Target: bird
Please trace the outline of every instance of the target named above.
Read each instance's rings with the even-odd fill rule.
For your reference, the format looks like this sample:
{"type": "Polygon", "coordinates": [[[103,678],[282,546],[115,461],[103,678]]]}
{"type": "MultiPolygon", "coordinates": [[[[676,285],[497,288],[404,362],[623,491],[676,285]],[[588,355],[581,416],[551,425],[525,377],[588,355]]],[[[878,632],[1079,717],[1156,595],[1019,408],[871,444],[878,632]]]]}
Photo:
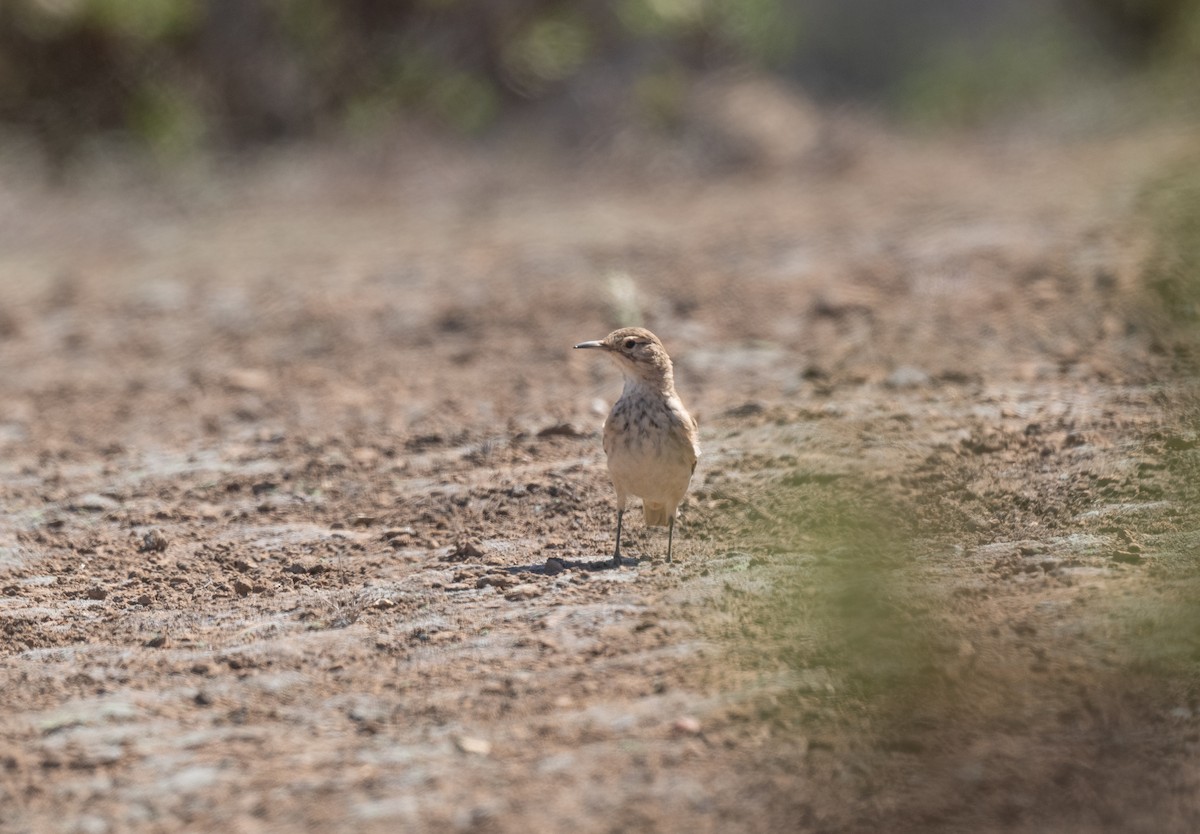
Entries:
{"type": "Polygon", "coordinates": [[[624,376],[624,388],[604,423],[603,442],[609,474],[616,494],[617,510],[616,542],[612,562],[613,567],[621,567],[620,542],[623,516],[630,496],[642,498],[645,525],[668,527],[667,562],[672,560],[673,530],[678,508],[686,494],[700,454],[697,423],[687,411],[675,390],[672,363],[660,339],[648,330],[636,326],[615,330],[602,339],[578,343],[573,348],[603,350],[616,364],[624,376]]]}

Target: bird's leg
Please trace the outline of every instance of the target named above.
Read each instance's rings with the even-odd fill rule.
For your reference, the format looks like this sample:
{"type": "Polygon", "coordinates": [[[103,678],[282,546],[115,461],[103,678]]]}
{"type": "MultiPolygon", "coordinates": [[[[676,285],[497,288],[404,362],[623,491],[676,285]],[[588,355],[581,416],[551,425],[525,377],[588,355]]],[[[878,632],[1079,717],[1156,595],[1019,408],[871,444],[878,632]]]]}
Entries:
{"type": "Polygon", "coordinates": [[[668,563],[672,562],[672,557],[671,553],[673,534],[673,529],[676,517],[672,516],[669,521],[668,532],[668,544],[667,559],[668,563]]]}
{"type": "Polygon", "coordinates": [[[624,508],[618,509],[616,536],[616,543],[612,563],[614,567],[620,567],[622,564],[620,553],[620,540],[624,508]]]}

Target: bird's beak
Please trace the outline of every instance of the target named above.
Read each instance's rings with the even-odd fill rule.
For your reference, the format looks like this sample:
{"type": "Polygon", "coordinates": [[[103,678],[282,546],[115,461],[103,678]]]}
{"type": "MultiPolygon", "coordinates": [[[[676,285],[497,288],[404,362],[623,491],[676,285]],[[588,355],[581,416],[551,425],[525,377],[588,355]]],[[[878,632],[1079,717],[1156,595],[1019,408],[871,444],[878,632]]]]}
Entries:
{"type": "Polygon", "coordinates": [[[603,341],[597,340],[587,341],[575,345],[574,349],[607,349],[607,345],[603,341]]]}

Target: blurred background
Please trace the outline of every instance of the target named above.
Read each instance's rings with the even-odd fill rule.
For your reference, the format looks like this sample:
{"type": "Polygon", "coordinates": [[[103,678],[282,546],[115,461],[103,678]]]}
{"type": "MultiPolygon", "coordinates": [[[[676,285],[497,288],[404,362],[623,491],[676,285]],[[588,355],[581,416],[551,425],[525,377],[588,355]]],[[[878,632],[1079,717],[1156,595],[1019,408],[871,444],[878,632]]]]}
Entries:
{"type": "MultiPolygon", "coordinates": [[[[823,104],[860,104],[888,117],[926,127],[973,126],[992,118],[1078,101],[1074,96],[1112,82],[1147,84],[1156,106],[1174,108],[1191,95],[1200,61],[1200,5],[1185,0],[920,0],[899,4],[885,0],[584,0],[578,2],[430,0],[8,0],[0,5],[0,123],[9,152],[28,151],[58,175],[94,155],[135,149],[169,162],[202,152],[229,152],[294,140],[384,135],[400,122],[467,137],[492,137],[517,124],[535,124],[569,147],[602,148],[630,125],[667,136],[694,126],[697,84],[714,73],[736,70],[767,74],[823,104]]],[[[725,102],[716,91],[719,106],[746,107],[746,101],[725,102]]],[[[1093,101],[1091,115],[1107,110],[1093,101]]]]}

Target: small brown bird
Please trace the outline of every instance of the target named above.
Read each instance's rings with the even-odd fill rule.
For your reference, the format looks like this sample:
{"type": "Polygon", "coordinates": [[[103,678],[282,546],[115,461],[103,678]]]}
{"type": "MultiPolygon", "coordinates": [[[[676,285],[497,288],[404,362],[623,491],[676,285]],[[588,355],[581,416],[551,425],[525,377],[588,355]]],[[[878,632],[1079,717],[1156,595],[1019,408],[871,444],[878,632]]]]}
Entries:
{"type": "Polygon", "coordinates": [[[642,499],[646,525],[669,527],[667,558],[670,562],[676,510],[686,494],[699,454],[696,422],[685,409],[674,388],[672,363],[660,340],[653,333],[641,328],[623,328],[613,332],[601,340],[579,343],[575,349],[602,349],[615,361],[625,378],[624,389],[605,422],[603,440],[610,476],[616,492],[618,515],[613,566],[621,566],[620,541],[622,521],[628,497],[632,495],[642,499]]]}

